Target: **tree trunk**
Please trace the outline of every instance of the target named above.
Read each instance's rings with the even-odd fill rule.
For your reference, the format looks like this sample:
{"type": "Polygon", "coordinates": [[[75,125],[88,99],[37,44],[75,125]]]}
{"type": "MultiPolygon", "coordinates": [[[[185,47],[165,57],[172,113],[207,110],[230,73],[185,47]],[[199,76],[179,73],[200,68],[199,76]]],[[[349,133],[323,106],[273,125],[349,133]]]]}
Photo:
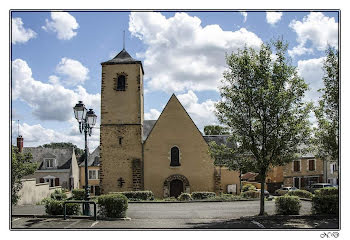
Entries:
{"type": "Polygon", "coordinates": [[[259,215],[261,216],[264,215],[265,209],[264,203],[264,199],[265,183],[266,177],[265,175],[261,175],[261,179],[260,180],[261,186],[260,201],[260,211],[259,215]]]}

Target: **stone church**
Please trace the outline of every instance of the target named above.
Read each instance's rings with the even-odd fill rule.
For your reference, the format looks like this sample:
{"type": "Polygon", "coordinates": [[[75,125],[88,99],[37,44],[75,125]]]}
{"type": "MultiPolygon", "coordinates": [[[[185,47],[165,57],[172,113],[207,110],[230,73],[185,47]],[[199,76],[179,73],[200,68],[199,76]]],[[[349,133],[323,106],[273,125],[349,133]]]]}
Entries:
{"type": "Polygon", "coordinates": [[[190,193],[196,191],[227,192],[228,186],[235,193],[239,193],[239,172],[228,171],[228,169],[214,166],[214,161],[209,154],[209,141],[215,141],[219,144],[227,142],[228,136],[203,136],[175,95],[173,94],[157,120],[144,120],[144,102],[143,83],[144,70],[141,62],[132,58],[124,48],[115,58],[102,63],[101,106],[100,151],[100,184],[102,193],[138,190],[151,190],[156,197],[160,198],[172,196],[176,197],[183,192],[190,193]]]}

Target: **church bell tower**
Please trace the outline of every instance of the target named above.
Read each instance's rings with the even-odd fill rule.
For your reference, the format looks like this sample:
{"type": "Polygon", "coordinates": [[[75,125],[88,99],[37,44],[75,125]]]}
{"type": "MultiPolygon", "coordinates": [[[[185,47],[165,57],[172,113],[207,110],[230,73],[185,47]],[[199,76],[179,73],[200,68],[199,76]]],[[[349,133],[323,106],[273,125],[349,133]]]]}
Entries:
{"type": "Polygon", "coordinates": [[[102,63],[101,102],[100,154],[100,181],[102,193],[141,190],[143,189],[142,152],[142,142],[143,120],[144,113],[143,110],[143,69],[142,62],[132,58],[127,51],[124,49],[112,59],[102,63]]]}

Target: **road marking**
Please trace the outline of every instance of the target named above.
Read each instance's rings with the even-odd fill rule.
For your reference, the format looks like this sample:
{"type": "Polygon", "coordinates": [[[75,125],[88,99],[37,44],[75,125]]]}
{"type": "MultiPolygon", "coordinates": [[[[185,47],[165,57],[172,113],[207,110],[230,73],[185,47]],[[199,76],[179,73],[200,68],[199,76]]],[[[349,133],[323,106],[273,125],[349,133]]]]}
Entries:
{"type": "Polygon", "coordinates": [[[256,221],[252,220],[251,222],[255,224],[259,227],[261,228],[265,228],[264,225],[263,225],[260,223],[256,221]]]}
{"type": "Polygon", "coordinates": [[[97,224],[98,223],[100,222],[96,221],[93,223],[92,224],[90,227],[91,228],[97,224]]]}
{"type": "Polygon", "coordinates": [[[14,222],[21,219],[22,218],[17,218],[13,220],[11,221],[14,222]]]}
{"type": "Polygon", "coordinates": [[[75,225],[81,222],[83,220],[79,220],[72,222],[72,223],[65,227],[63,228],[70,228],[75,225]]]}

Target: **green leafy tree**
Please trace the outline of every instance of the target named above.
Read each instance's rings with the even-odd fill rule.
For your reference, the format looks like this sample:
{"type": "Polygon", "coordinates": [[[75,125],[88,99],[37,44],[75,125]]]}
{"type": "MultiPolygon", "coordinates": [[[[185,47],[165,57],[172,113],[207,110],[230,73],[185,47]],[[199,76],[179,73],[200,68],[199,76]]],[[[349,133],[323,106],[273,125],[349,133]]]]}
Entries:
{"type": "Polygon", "coordinates": [[[12,204],[16,205],[17,204],[20,197],[18,193],[22,187],[22,183],[21,180],[23,177],[34,173],[38,166],[37,163],[31,163],[32,157],[31,153],[28,153],[24,154],[19,152],[17,147],[12,146],[11,172],[11,198],[12,204]]]}
{"type": "Polygon", "coordinates": [[[84,150],[83,150],[79,148],[75,145],[69,142],[59,142],[57,143],[53,142],[53,143],[41,145],[43,146],[41,147],[48,148],[60,149],[67,148],[73,148],[73,146],[75,150],[75,154],[79,156],[82,156],[80,155],[84,154],[84,150]]]}
{"type": "Polygon", "coordinates": [[[329,46],[326,52],[327,56],[323,64],[324,77],[323,75],[324,88],[319,90],[319,91],[323,93],[318,105],[315,110],[315,115],[317,120],[318,126],[315,130],[315,136],[318,155],[321,159],[326,160],[334,161],[338,162],[339,158],[339,76],[338,53],[339,52],[329,46]]]}
{"type": "MultiPolygon", "coordinates": [[[[254,159],[254,167],[260,175],[261,191],[264,192],[266,176],[270,166],[284,165],[296,158],[301,144],[307,144],[310,131],[309,115],[312,105],[302,100],[308,87],[302,78],[298,76],[296,69],[286,57],[288,45],[280,39],[268,44],[262,44],[259,50],[246,47],[226,57],[228,69],[224,74],[223,85],[220,89],[221,99],[216,105],[216,113],[220,122],[229,127],[232,134],[237,140],[237,154],[250,154],[254,159]],[[273,60],[273,50],[274,49],[275,60],[273,60]]],[[[264,215],[264,195],[261,193],[259,215],[264,215]]]]}
{"type": "Polygon", "coordinates": [[[229,134],[228,128],[226,127],[224,127],[216,125],[208,125],[204,127],[204,131],[205,135],[225,135],[229,134]]]}

